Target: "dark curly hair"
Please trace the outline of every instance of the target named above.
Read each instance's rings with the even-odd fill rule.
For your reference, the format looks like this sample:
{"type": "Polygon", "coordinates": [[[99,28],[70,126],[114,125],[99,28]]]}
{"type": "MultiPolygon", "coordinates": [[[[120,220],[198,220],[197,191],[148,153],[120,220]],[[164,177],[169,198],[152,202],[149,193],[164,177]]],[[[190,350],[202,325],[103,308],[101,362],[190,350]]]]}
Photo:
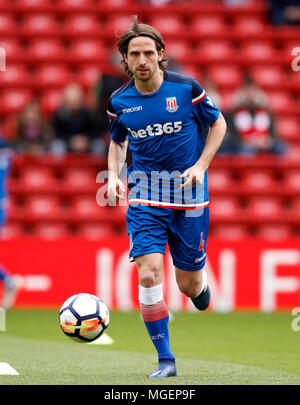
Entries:
{"type": "MultiPolygon", "coordinates": [[[[118,49],[122,56],[123,57],[122,64],[126,73],[132,77],[133,75],[129,69],[127,64],[124,58],[124,55],[127,55],[129,42],[134,38],[141,37],[148,37],[154,40],[156,47],[158,52],[165,49],[165,43],[163,38],[159,31],[153,27],[147,24],[139,23],[136,14],[133,17],[133,22],[126,31],[125,31],[117,37],[117,43],[118,49]]],[[[167,58],[163,58],[159,63],[159,67],[163,70],[167,69],[167,58]]]]}

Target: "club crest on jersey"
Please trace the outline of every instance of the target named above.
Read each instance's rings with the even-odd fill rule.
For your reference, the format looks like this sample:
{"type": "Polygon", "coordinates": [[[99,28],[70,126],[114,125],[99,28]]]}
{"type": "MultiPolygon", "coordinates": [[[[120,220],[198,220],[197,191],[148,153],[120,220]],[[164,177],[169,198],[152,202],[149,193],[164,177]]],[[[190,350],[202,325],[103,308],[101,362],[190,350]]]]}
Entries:
{"type": "Polygon", "coordinates": [[[177,111],[179,107],[178,108],[176,97],[170,97],[166,99],[167,107],[166,105],[166,110],[169,112],[175,112],[177,111]]]}

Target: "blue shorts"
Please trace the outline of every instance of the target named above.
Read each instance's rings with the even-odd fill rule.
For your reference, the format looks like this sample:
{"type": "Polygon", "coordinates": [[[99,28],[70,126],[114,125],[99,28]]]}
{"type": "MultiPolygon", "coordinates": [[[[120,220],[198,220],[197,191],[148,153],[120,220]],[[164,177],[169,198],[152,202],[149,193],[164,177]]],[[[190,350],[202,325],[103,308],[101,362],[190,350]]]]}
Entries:
{"type": "Polygon", "coordinates": [[[187,210],[148,206],[137,204],[130,205],[127,211],[127,229],[130,241],[130,250],[129,257],[131,262],[137,256],[158,252],[164,254],[167,242],[168,243],[174,266],[182,270],[194,271],[202,269],[205,263],[206,257],[206,247],[209,219],[209,212],[208,208],[193,210],[187,210]]]}

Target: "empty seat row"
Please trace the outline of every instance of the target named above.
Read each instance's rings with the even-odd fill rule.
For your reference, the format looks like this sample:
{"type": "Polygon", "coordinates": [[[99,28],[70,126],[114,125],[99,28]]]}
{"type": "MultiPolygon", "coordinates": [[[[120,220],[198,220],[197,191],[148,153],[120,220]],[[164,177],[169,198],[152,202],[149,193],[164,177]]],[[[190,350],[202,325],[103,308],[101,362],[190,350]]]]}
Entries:
{"type": "MultiPolygon", "coordinates": [[[[180,40],[172,39],[166,40],[166,53],[167,55],[184,64],[189,63],[197,64],[201,67],[217,61],[223,63],[235,64],[236,63],[242,66],[250,66],[256,64],[272,65],[277,64],[285,66],[290,66],[294,58],[293,51],[297,46],[297,42],[288,42],[279,47],[272,41],[263,39],[259,40],[250,40],[242,41],[238,46],[232,41],[224,38],[216,39],[206,39],[194,41],[194,42],[181,38],[180,40]]],[[[108,49],[112,48],[111,42],[106,40],[99,35],[86,38],[79,33],[67,41],[60,35],[54,36],[48,35],[48,38],[28,38],[25,42],[17,37],[2,37],[0,41],[0,46],[4,48],[6,52],[6,56],[9,62],[19,62],[24,61],[30,63],[35,63],[65,61],[75,62],[80,58],[86,59],[94,57],[96,62],[102,61],[108,57],[108,49]]]]}
{"type": "MultiPolygon", "coordinates": [[[[291,196],[300,194],[300,169],[293,168],[284,170],[279,179],[272,169],[245,169],[240,172],[238,179],[234,174],[232,169],[218,168],[210,168],[208,171],[208,181],[211,195],[225,195],[227,194],[245,197],[253,195],[291,196]]],[[[11,176],[8,183],[10,193],[17,195],[21,195],[29,193],[54,193],[64,195],[88,193],[90,194],[94,193],[105,184],[105,179],[100,178],[101,171],[95,168],[83,167],[70,167],[62,170],[59,177],[53,168],[49,167],[30,167],[28,166],[21,169],[17,176],[11,176]]]]}
{"type": "MultiPolygon", "coordinates": [[[[118,204],[114,207],[109,207],[104,193],[96,196],[95,194],[83,195],[76,195],[66,200],[57,195],[30,194],[21,202],[16,198],[11,198],[9,205],[9,214],[10,220],[23,220],[27,222],[42,220],[58,220],[76,222],[88,220],[105,223],[118,223],[123,222],[126,206],[121,206],[118,204]]],[[[299,193],[289,199],[289,204],[284,203],[284,200],[279,196],[255,196],[247,197],[242,204],[241,199],[236,196],[223,195],[221,196],[213,196],[210,200],[211,219],[212,223],[221,222],[237,223],[266,222],[282,223],[286,221],[293,223],[299,223],[300,219],[300,202],[299,193]]]]}
{"type": "MultiPolygon", "coordinates": [[[[113,38],[119,33],[127,29],[132,21],[131,13],[122,14],[113,13],[103,19],[94,12],[88,13],[74,13],[64,15],[63,18],[58,18],[57,13],[53,12],[35,13],[22,15],[20,22],[13,13],[2,13],[0,20],[0,34],[4,36],[21,36],[25,38],[33,37],[37,35],[45,37],[54,36],[61,36],[68,38],[79,35],[93,37],[100,37],[113,38]]],[[[194,39],[201,38],[205,39],[210,38],[227,38],[236,40],[253,39],[272,39],[281,38],[276,29],[269,23],[265,17],[249,16],[235,16],[230,22],[224,17],[220,15],[195,15],[191,16],[187,19],[179,14],[163,14],[158,12],[157,14],[150,16],[143,21],[157,28],[165,38],[178,38],[178,31],[183,38],[194,39]]]]}
{"type": "MultiPolygon", "coordinates": [[[[78,196],[73,198],[67,207],[57,196],[52,196],[31,195],[24,201],[22,205],[18,204],[16,200],[12,199],[9,206],[9,223],[13,223],[17,222],[25,225],[36,226],[41,223],[62,223],[66,225],[70,225],[77,226],[88,223],[92,223],[98,226],[112,226],[121,228],[125,228],[125,219],[126,207],[116,207],[100,206],[97,204],[95,196],[78,196]]],[[[246,205],[242,206],[237,198],[224,196],[211,199],[210,206],[210,221],[213,228],[220,225],[256,226],[266,224],[274,226],[280,226],[285,225],[291,227],[300,227],[300,200],[299,196],[290,200],[290,206],[285,206],[279,198],[269,197],[252,197],[248,199],[246,205]]]]}
{"type": "Polygon", "coordinates": [[[294,227],[289,224],[283,224],[285,223],[277,224],[268,223],[264,224],[257,224],[251,227],[245,224],[226,224],[217,224],[211,227],[210,232],[210,237],[223,240],[237,241],[245,239],[254,238],[252,237],[270,241],[274,241],[285,240],[293,239],[300,236],[300,227],[294,227]]]}
{"type": "Polygon", "coordinates": [[[48,240],[52,240],[77,237],[84,238],[91,240],[97,240],[102,238],[106,239],[124,233],[125,229],[124,227],[118,227],[111,224],[85,223],[79,224],[76,226],[71,226],[67,223],[63,222],[49,221],[41,222],[28,226],[21,222],[14,222],[10,221],[3,227],[2,238],[6,240],[11,239],[34,237],[35,238],[40,238],[48,240]]]}
{"type": "MultiPolygon", "coordinates": [[[[21,222],[9,222],[3,227],[2,238],[5,240],[23,238],[40,238],[46,240],[55,240],[65,238],[84,238],[90,240],[106,239],[122,235],[126,235],[126,227],[119,228],[109,224],[102,224],[84,223],[74,227],[64,222],[41,222],[28,227],[21,222]]],[[[293,239],[300,236],[300,228],[291,226],[290,224],[259,224],[253,227],[250,227],[244,224],[223,224],[215,224],[210,227],[209,235],[211,239],[217,239],[235,241],[252,238],[253,237],[273,241],[293,239]]]]}
{"type": "Polygon", "coordinates": [[[224,222],[231,223],[240,223],[251,224],[264,223],[281,224],[286,223],[299,225],[300,221],[300,201],[299,195],[290,201],[290,205],[286,206],[280,197],[275,197],[271,196],[267,197],[249,197],[244,206],[241,205],[239,199],[235,197],[225,196],[213,198],[210,203],[211,221],[213,223],[220,223],[224,222]]]}
{"type": "MultiPolygon", "coordinates": [[[[120,207],[99,206],[95,195],[75,196],[69,203],[69,205],[64,204],[62,199],[59,196],[51,194],[52,195],[29,195],[21,205],[17,199],[11,198],[9,203],[8,212],[8,217],[10,221],[22,221],[25,223],[34,223],[44,221],[59,221],[77,224],[79,223],[92,222],[100,224],[109,224],[120,225],[124,224],[125,216],[125,210],[120,207]]],[[[101,203],[100,199],[99,204],[101,203]]]]}
{"type": "Polygon", "coordinates": [[[252,169],[244,170],[240,175],[238,179],[235,179],[229,169],[208,169],[208,178],[210,193],[214,195],[223,195],[227,194],[247,197],[254,194],[257,195],[287,196],[300,195],[300,169],[295,169],[285,170],[280,179],[275,176],[273,171],[266,169],[252,169]]]}

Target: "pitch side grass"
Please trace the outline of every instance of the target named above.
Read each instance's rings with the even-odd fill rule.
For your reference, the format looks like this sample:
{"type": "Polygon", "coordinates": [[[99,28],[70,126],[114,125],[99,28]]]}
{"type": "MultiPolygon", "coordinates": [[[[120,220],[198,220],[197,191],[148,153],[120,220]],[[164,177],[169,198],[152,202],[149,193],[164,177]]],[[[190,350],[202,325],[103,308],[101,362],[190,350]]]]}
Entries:
{"type": "Polygon", "coordinates": [[[210,312],[198,313],[174,313],[174,319],[170,324],[171,347],[176,356],[178,377],[150,380],[145,376],[157,367],[156,354],[139,313],[135,312],[123,313],[111,311],[111,321],[106,334],[115,342],[111,345],[94,345],[75,343],[61,332],[58,322],[58,310],[21,310],[17,309],[6,312],[6,331],[0,331],[0,362],[6,362],[16,370],[20,375],[0,376],[0,384],[11,385],[147,385],[156,384],[175,385],[300,385],[300,331],[294,331],[292,327],[293,318],[290,312],[265,314],[261,313],[243,312],[223,314],[210,312]]]}

